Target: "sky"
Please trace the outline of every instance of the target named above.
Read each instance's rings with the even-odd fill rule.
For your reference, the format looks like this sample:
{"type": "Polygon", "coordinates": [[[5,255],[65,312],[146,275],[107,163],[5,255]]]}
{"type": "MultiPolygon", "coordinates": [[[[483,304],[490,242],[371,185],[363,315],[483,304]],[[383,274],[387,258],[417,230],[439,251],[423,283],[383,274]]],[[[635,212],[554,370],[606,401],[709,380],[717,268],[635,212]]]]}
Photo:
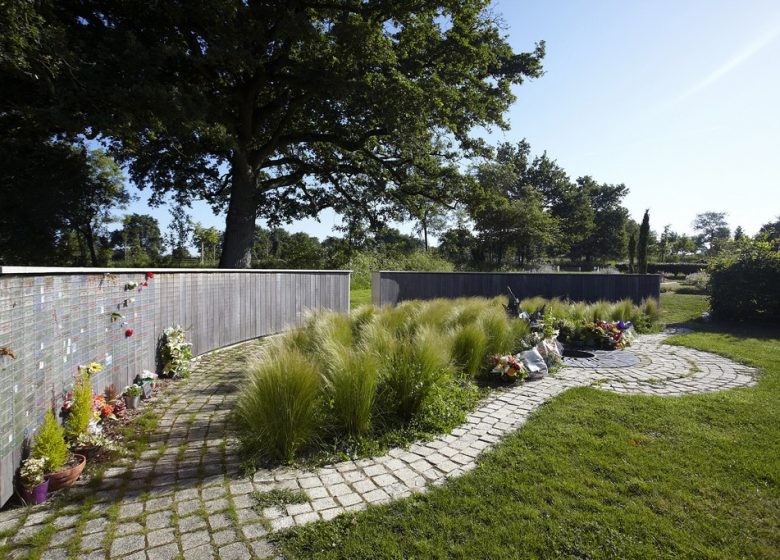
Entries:
{"type": "MultiPolygon", "coordinates": [[[[691,233],[694,215],[707,211],[726,212],[731,229],[740,226],[750,235],[780,214],[780,1],[734,1],[704,0],[635,2],[622,0],[495,0],[491,11],[501,16],[507,37],[516,52],[532,50],[536,41],[546,40],[545,75],[515,88],[516,102],[508,113],[509,129],[479,132],[492,143],[528,140],[534,153],[548,152],[573,178],[591,174],[598,182],[623,183],[630,189],[624,203],[633,218],[639,222],[645,209],[650,209],[651,228],[660,232],[668,224],[678,233],[691,233]]],[[[284,227],[291,231],[302,231],[324,239],[340,221],[338,215],[325,211],[317,220],[304,220],[284,227]]],[[[206,204],[195,204],[190,213],[195,221],[224,230],[224,216],[215,216],[206,204]]],[[[166,208],[149,208],[144,193],[127,211],[154,214],[164,229],[170,219],[166,208]]],[[[409,233],[410,225],[401,225],[401,229],[409,233]]]]}

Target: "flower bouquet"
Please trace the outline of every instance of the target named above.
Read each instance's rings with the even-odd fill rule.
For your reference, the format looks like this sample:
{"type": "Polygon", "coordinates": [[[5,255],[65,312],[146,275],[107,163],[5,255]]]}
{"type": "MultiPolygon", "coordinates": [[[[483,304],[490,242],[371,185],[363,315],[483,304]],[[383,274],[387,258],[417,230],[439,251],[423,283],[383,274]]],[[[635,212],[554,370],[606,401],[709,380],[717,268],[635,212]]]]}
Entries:
{"type": "Polygon", "coordinates": [[[505,355],[503,356],[497,355],[493,357],[493,368],[491,371],[492,374],[498,376],[502,381],[511,382],[524,379],[527,373],[521,361],[519,361],[512,355],[505,355]]]}

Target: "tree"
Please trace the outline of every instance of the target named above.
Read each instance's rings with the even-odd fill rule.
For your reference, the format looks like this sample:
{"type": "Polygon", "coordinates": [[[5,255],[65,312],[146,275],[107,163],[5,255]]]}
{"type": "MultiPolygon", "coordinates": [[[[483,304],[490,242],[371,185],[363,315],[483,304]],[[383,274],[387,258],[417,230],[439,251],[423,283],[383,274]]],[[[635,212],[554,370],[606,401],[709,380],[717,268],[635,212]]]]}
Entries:
{"type": "Polygon", "coordinates": [[[725,218],[727,214],[724,212],[706,212],[697,215],[692,225],[694,230],[701,233],[698,237],[698,246],[711,255],[717,253],[717,246],[719,241],[728,240],[730,236],[730,231],[727,225],[725,218]]]}
{"type": "Polygon", "coordinates": [[[756,235],[754,240],[768,243],[773,246],[774,246],[775,250],[780,250],[780,215],[775,221],[764,224],[756,235]]]}
{"type": "Polygon", "coordinates": [[[227,212],[221,267],[249,267],[257,217],[280,221],[314,215],[328,206],[340,212],[353,207],[377,212],[423,193],[408,177],[433,177],[459,156],[481,154],[481,144],[469,136],[477,126],[505,126],[502,116],[514,99],[511,87],[541,73],[544,43],[527,53],[514,53],[484,0],[399,2],[226,2],[219,0],[190,3],[97,0],[87,3],[59,3],[39,13],[50,27],[63,28],[71,57],[72,114],[83,116],[82,129],[107,140],[138,186],[152,188],[154,203],[172,193],[181,204],[200,197],[227,212]]]}
{"type": "Polygon", "coordinates": [[[625,256],[627,240],[626,227],[629,212],[621,205],[623,199],[628,193],[628,188],[622,184],[617,185],[599,184],[589,176],[577,178],[577,183],[582,192],[586,194],[589,200],[593,218],[593,227],[589,235],[574,246],[578,254],[583,256],[587,264],[597,262],[602,263],[611,259],[619,259],[625,256]]]}
{"type": "Polygon", "coordinates": [[[634,264],[636,252],[637,244],[635,235],[632,233],[629,239],[628,246],[629,271],[630,272],[634,272],[634,264]]]}
{"type": "Polygon", "coordinates": [[[647,274],[647,262],[648,244],[650,231],[649,220],[649,209],[645,211],[639,232],[637,247],[637,272],[643,274],[647,274]]]}
{"type": "Polygon", "coordinates": [[[170,212],[171,216],[171,221],[168,227],[167,242],[171,249],[171,257],[174,262],[179,262],[190,257],[188,247],[193,230],[193,226],[192,221],[183,206],[178,205],[171,208],[170,212]]]}
{"type": "Polygon", "coordinates": [[[125,263],[140,267],[160,264],[164,247],[163,238],[161,234],[158,221],[151,215],[133,213],[124,217],[122,229],[112,233],[111,237],[113,246],[115,250],[115,259],[124,261],[125,263]]]}
{"type": "Polygon", "coordinates": [[[200,260],[201,264],[207,262],[216,262],[219,248],[222,238],[222,232],[213,227],[205,228],[199,223],[195,223],[193,227],[192,239],[199,248],[200,260]]]}
{"type": "Polygon", "coordinates": [[[734,231],[733,237],[734,241],[740,241],[746,238],[746,234],[745,234],[743,229],[741,226],[737,226],[735,230],[734,231]]]}

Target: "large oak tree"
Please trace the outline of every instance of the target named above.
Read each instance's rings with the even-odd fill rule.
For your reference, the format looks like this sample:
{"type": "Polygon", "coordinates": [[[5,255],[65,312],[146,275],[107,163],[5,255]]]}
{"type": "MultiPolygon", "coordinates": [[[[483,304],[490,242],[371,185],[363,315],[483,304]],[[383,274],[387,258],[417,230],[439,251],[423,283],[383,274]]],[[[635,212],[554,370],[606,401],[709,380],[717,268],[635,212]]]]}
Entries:
{"type": "MultiPolygon", "coordinates": [[[[510,86],[540,75],[544,43],[527,53],[514,54],[485,0],[280,0],[276,1],[230,0],[51,0],[41,12],[53,27],[64,30],[70,64],[67,72],[69,92],[57,98],[70,106],[69,119],[79,119],[86,134],[107,142],[138,185],[152,189],[154,202],[171,195],[180,203],[202,198],[228,213],[220,266],[249,267],[256,219],[262,217],[274,223],[319,213],[324,208],[378,215],[415,197],[461,157],[481,152],[482,145],[470,135],[479,126],[505,126],[503,115],[513,100],[510,86]]],[[[438,193],[432,198],[457,197],[460,193],[438,193]]]]}

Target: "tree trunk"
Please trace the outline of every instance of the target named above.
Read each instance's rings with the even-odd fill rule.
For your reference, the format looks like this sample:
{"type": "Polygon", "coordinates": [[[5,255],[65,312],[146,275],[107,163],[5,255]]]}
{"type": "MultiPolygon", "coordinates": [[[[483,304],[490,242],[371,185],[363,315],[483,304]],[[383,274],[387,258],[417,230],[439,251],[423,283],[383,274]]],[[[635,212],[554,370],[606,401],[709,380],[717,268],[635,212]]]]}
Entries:
{"type": "Polygon", "coordinates": [[[251,252],[253,244],[257,211],[255,199],[255,177],[246,160],[242,155],[236,155],[231,163],[232,183],[222,251],[219,268],[251,268],[251,252]]]}
{"type": "Polygon", "coordinates": [[[84,235],[89,251],[92,267],[98,267],[98,261],[96,253],[93,234],[89,226],[84,233],[84,235]]]}

